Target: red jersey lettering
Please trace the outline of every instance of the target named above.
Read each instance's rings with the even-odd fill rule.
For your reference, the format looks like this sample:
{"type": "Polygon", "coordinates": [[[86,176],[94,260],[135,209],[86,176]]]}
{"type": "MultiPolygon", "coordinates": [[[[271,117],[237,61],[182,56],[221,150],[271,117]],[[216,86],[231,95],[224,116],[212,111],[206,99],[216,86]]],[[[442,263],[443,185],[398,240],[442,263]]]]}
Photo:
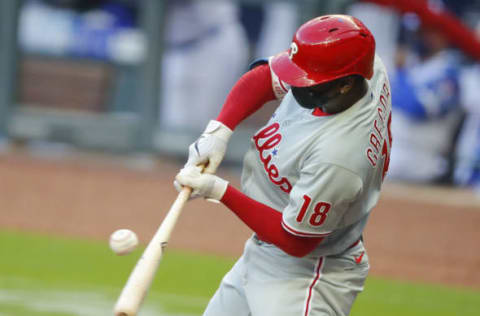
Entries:
{"type": "Polygon", "coordinates": [[[277,133],[280,127],[279,123],[274,123],[259,131],[253,138],[254,142],[259,154],[259,157],[263,164],[264,169],[266,172],[270,181],[274,184],[278,186],[281,190],[287,193],[290,193],[292,186],[287,178],[281,176],[277,166],[272,162],[271,164],[272,157],[272,153],[264,154],[266,150],[272,149],[279,144],[282,138],[281,134],[277,133]],[[260,144],[260,140],[264,140],[262,144],[260,144]]]}

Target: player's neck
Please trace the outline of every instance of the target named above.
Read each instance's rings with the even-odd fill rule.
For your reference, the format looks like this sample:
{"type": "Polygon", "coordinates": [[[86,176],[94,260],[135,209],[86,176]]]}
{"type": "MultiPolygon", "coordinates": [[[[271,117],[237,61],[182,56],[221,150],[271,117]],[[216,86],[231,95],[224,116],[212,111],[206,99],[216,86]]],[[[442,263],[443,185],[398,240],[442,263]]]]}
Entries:
{"type": "Polygon", "coordinates": [[[350,105],[349,107],[353,105],[359,101],[360,99],[364,97],[368,90],[368,84],[366,80],[363,80],[357,84],[353,87],[351,92],[347,96],[348,99],[346,100],[350,105]]]}
{"type": "Polygon", "coordinates": [[[329,103],[322,107],[322,111],[329,114],[335,114],[344,111],[352,106],[357,102],[367,93],[368,89],[368,85],[365,79],[361,81],[356,83],[348,92],[344,94],[339,96],[335,101],[329,103]]]}

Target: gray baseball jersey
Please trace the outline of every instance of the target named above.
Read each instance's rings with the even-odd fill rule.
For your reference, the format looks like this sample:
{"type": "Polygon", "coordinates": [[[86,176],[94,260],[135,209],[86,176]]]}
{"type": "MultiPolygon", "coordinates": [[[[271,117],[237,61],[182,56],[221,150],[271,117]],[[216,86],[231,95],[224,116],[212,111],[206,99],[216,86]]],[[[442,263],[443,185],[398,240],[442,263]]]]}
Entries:
{"type": "Polygon", "coordinates": [[[287,85],[278,80],[277,76],[272,72],[273,89],[277,97],[283,100],[267,124],[254,135],[251,141],[251,146],[245,156],[242,178],[242,191],[252,198],[282,212],[283,228],[294,235],[309,237],[326,237],[313,253],[320,255],[329,255],[339,253],[359,239],[372,209],[378,201],[383,178],[388,167],[391,142],[390,128],[391,114],[390,88],[386,71],[382,61],[376,55],[374,67],[374,75],[368,82],[369,88],[367,93],[349,109],[334,115],[317,115],[315,111],[301,107],[296,101],[287,85]]]}

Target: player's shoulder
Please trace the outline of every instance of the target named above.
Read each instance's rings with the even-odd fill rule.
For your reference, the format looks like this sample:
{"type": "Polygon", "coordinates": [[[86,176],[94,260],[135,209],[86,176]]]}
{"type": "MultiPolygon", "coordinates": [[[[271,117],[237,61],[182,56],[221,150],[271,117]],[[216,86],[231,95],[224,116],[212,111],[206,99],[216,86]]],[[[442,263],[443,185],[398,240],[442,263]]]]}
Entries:
{"type": "Polygon", "coordinates": [[[385,99],[390,104],[389,109],[391,105],[390,85],[389,76],[386,68],[381,58],[376,54],[375,60],[374,73],[373,77],[369,81],[369,92],[373,95],[370,103],[370,107],[377,107],[378,103],[385,103],[385,99]]]}
{"type": "Polygon", "coordinates": [[[251,70],[257,67],[264,65],[268,65],[268,66],[270,70],[271,77],[272,83],[271,81],[273,91],[277,100],[282,100],[288,92],[290,90],[290,86],[281,80],[279,78],[272,69],[270,63],[273,56],[271,56],[267,58],[262,58],[254,60],[249,66],[249,70],[251,70]]]}
{"type": "Polygon", "coordinates": [[[374,59],[374,68],[386,68],[382,59],[378,54],[375,54],[374,59]]]}
{"type": "Polygon", "coordinates": [[[367,161],[364,161],[365,142],[368,137],[368,131],[363,131],[359,130],[353,133],[345,132],[341,130],[337,131],[337,136],[332,136],[312,146],[308,156],[308,164],[316,165],[321,164],[329,165],[336,168],[333,169],[342,169],[350,171],[351,174],[363,178],[363,174],[368,166],[367,161]]]}
{"type": "Polygon", "coordinates": [[[374,64],[374,74],[372,78],[371,77],[370,82],[376,82],[381,81],[380,78],[384,78],[388,77],[387,72],[386,66],[381,58],[378,54],[375,55],[374,64]]]}
{"type": "Polygon", "coordinates": [[[364,102],[355,106],[355,108],[351,108],[347,115],[341,115],[332,122],[332,127],[327,132],[323,131],[322,137],[317,137],[310,149],[309,153],[314,161],[331,164],[343,168],[347,169],[358,175],[362,179],[369,169],[368,161],[365,157],[365,152],[369,143],[375,111],[372,110],[374,103],[371,99],[374,98],[373,94],[370,90],[365,97],[364,102]]]}
{"type": "Polygon", "coordinates": [[[311,159],[307,159],[304,163],[302,167],[302,171],[309,173],[320,173],[323,175],[328,175],[341,174],[343,179],[349,179],[351,180],[357,184],[359,180],[361,184],[361,175],[355,170],[349,166],[341,160],[332,161],[329,159],[317,159],[319,160],[311,159]]]}
{"type": "MultiPolygon", "coordinates": [[[[328,184],[329,191],[336,195],[336,192],[341,192],[343,202],[344,201],[353,201],[363,189],[365,181],[365,177],[354,168],[356,167],[349,166],[341,161],[328,161],[321,159],[320,161],[310,160],[305,161],[302,167],[300,178],[304,177],[308,180],[299,180],[306,185],[310,187],[324,184],[328,184]]],[[[324,190],[322,190],[324,195],[328,193],[324,190]]],[[[305,191],[309,191],[307,187],[304,187],[305,191]]]]}
{"type": "Polygon", "coordinates": [[[259,58],[261,59],[256,59],[252,62],[250,64],[248,67],[248,70],[251,70],[261,65],[269,64],[269,59],[267,58],[259,58]]]}

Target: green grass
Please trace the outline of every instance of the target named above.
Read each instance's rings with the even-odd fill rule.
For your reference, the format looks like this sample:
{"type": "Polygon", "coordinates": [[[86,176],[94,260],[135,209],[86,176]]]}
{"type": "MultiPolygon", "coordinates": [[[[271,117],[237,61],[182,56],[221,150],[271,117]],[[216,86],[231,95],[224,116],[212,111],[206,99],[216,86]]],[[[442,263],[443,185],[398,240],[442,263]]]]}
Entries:
{"type": "MultiPolygon", "coordinates": [[[[89,241],[51,236],[4,231],[0,231],[0,316],[20,315],[39,316],[109,315],[113,305],[132,268],[141,254],[141,248],[128,256],[118,257],[109,250],[107,242],[89,241]]],[[[233,265],[234,259],[181,252],[168,249],[143,309],[143,315],[200,315],[224,274],[233,265]]],[[[440,286],[400,282],[369,277],[365,289],[355,304],[351,315],[362,316],[388,315],[455,316],[475,316],[479,314],[480,306],[480,291],[440,286]]]]}
{"type": "Polygon", "coordinates": [[[475,291],[470,289],[456,288],[423,284],[418,284],[388,280],[369,277],[366,283],[364,292],[360,294],[356,302],[352,311],[352,315],[378,316],[382,315],[395,316],[415,315],[422,316],[444,316],[470,316],[479,315],[480,311],[480,291],[475,291]]]}
{"type": "MultiPolygon", "coordinates": [[[[112,306],[133,267],[140,256],[143,249],[138,249],[128,256],[117,256],[110,251],[107,242],[89,241],[41,235],[0,231],[0,242],[2,254],[0,261],[0,290],[14,291],[27,289],[34,294],[64,291],[71,293],[99,293],[109,300],[112,306]]],[[[153,298],[160,297],[162,308],[167,311],[179,311],[183,313],[200,313],[219,284],[224,273],[230,269],[234,260],[225,258],[179,252],[167,249],[166,253],[151,289],[147,302],[155,303],[153,298]],[[185,303],[184,297],[188,297],[192,304],[185,303]],[[166,296],[167,300],[161,300],[166,296]]],[[[44,315],[40,313],[25,312],[28,308],[24,306],[18,306],[15,311],[11,306],[8,315],[44,315]]],[[[0,291],[0,316],[8,304],[2,301],[0,291]]]]}

